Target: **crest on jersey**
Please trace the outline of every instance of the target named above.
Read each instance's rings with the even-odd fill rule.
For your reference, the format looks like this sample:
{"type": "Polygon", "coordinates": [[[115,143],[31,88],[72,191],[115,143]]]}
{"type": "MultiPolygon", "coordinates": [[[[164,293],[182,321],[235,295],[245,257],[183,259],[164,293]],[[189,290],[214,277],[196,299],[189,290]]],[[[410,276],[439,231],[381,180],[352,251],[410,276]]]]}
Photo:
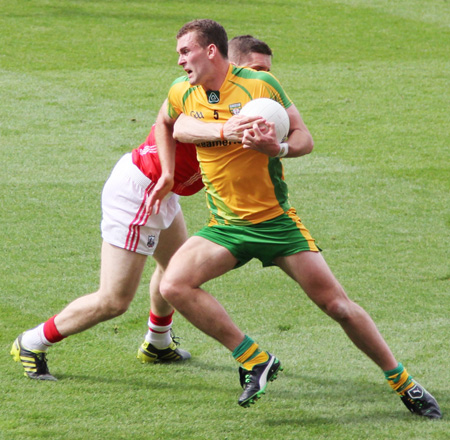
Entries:
{"type": "Polygon", "coordinates": [[[219,103],[220,99],[220,92],[218,91],[207,91],[206,94],[207,92],[208,103],[212,104],[216,104],[219,103]]]}
{"type": "Polygon", "coordinates": [[[230,112],[232,115],[236,115],[240,113],[240,111],[242,108],[242,104],[240,103],[233,103],[235,104],[230,104],[229,107],[230,112]]]}
{"type": "Polygon", "coordinates": [[[147,247],[152,248],[155,246],[155,235],[150,235],[148,236],[147,247]]]}

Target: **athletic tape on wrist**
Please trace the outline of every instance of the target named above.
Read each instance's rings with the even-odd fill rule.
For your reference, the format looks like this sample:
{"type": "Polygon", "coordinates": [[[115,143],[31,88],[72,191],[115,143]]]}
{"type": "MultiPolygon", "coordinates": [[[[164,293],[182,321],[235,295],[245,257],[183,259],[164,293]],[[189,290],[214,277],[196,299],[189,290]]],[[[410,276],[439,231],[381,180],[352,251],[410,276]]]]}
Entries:
{"type": "Polygon", "coordinates": [[[284,157],[288,154],[289,148],[289,144],[284,142],[282,143],[280,143],[280,149],[277,155],[275,156],[279,158],[284,157]]]}

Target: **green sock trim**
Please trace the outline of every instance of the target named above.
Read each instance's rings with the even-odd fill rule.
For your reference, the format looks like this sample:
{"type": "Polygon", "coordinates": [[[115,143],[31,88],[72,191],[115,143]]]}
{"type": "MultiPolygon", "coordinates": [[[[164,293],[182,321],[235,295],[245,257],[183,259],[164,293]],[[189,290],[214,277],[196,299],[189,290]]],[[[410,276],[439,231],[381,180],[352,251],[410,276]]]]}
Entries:
{"type": "Polygon", "coordinates": [[[398,374],[396,375],[400,375],[404,370],[404,367],[400,362],[396,368],[392,370],[384,371],[385,377],[387,379],[389,379],[389,377],[398,374]]]}
{"type": "Polygon", "coordinates": [[[245,335],[244,339],[235,349],[232,353],[233,358],[236,359],[246,352],[251,346],[254,342],[251,338],[246,335],[245,335]]]}

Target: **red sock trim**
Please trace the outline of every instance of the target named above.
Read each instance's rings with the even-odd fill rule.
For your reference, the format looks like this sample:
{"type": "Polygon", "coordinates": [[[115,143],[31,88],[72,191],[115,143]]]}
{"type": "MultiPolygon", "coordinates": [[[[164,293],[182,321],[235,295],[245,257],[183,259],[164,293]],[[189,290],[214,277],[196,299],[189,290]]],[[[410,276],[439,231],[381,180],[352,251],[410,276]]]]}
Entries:
{"type": "Polygon", "coordinates": [[[153,325],[162,326],[167,326],[172,324],[172,317],[174,313],[174,311],[173,311],[167,316],[161,317],[154,314],[150,310],[150,321],[153,325]]]}
{"type": "Polygon", "coordinates": [[[60,341],[66,337],[62,335],[61,335],[57,329],[55,323],[54,324],[55,317],[58,315],[55,315],[48,320],[44,323],[44,327],[43,329],[45,338],[51,343],[55,343],[60,341]]]}

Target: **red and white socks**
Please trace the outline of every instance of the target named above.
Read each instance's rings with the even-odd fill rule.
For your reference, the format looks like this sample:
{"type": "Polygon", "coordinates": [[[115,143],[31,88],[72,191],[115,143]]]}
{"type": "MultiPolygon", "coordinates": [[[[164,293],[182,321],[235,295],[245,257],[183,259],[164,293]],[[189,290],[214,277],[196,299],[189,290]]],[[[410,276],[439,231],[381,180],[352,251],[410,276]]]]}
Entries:
{"type": "Polygon", "coordinates": [[[158,316],[154,314],[150,311],[148,323],[148,331],[145,337],[146,342],[151,344],[158,349],[162,349],[166,348],[170,345],[172,341],[171,330],[173,319],[172,321],[173,312],[167,316],[163,317],[158,316]]]}
{"type": "Polygon", "coordinates": [[[60,341],[65,338],[64,336],[59,333],[54,322],[56,315],[45,322],[29,330],[25,331],[22,337],[21,343],[23,347],[29,350],[45,352],[51,346],[55,343],[60,341]]]}
{"type": "MultiPolygon", "coordinates": [[[[31,329],[24,332],[21,341],[23,347],[29,350],[44,352],[55,343],[60,341],[66,337],[60,334],[54,322],[56,315],[45,322],[31,329]]],[[[148,331],[145,337],[146,341],[159,349],[167,348],[171,344],[172,340],[171,332],[173,311],[167,316],[161,317],[150,312],[148,323],[148,331]]]]}

